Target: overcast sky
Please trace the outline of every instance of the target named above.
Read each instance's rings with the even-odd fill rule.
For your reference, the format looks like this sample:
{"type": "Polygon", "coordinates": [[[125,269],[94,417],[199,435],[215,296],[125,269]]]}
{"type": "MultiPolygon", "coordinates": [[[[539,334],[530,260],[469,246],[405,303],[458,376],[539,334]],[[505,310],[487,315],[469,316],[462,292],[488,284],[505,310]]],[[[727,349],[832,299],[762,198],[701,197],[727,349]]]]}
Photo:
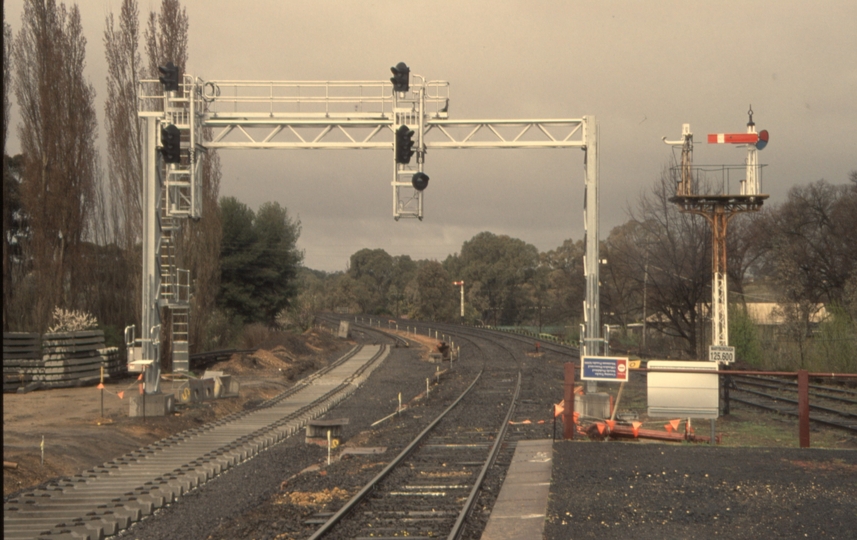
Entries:
{"type": "MultiPolygon", "coordinates": [[[[804,0],[687,2],[479,1],[387,1],[183,0],[190,22],[188,73],[207,80],[389,80],[391,67],[402,60],[427,79],[450,81],[449,119],[597,117],[600,134],[600,237],[628,219],[627,210],[670,162],[672,151],[660,139],[680,139],[682,123],[689,123],[695,135],[695,163],[741,165],[747,152],[730,145],[706,145],[707,133],[746,131],[748,105],[752,104],[758,129],[768,129],[771,141],[759,158],[765,165],[762,191],[771,195],[769,203],[783,202],[790,187],[822,179],[842,184],[857,167],[857,1],[845,0],[808,2],[804,0]]],[[[304,250],[306,267],[330,271],[346,269],[350,255],[361,248],[382,248],[391,254],[442,260],[481,230],[510,235],[547,250],[583,236],[583,153],[578,150],[437,150],[428,154],[424,168],[432,180],[425,194],[425,220],[392,220],[391,151],[369,150],[339,151],[220,151],[224,171],[220,194],[234,196],[255,209],[265,201],[277,201],[303,222],[299,247],[304,250]]],[[[96,89],[99,120],[103,120],[106,66],[103,47],[104,19],[111,10],[118,15],[121,0],[83,0],[79,1],[87,41],[87,74],[96,89]]],[[[21,26],[22,0],[5,0],[6,19],[16,34],[21,26]]],[[[18,151],[13,116],[7,151],[18,151]]],[[[141,0],[141,19],[161,2],[141,0]]]]}

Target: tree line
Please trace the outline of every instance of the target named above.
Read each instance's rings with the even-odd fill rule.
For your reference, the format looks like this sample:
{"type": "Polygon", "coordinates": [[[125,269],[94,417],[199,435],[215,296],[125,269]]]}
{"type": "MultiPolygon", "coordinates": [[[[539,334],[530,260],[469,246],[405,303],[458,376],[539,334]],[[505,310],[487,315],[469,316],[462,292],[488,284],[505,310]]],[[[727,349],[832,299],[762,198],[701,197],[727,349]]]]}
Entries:
{"type": "MultiPolygon", "coordinates": [[[[785,203],[766,206],[760,212],[736,215],[729,223],[727,242],[730,330],[740,358],[770,367],[809,366],[811,342],[830,349],[832,343],[841,350],[831,362],[839,369],[857,369],[857,237],[857,172],[852,172],[848,184],[832,185],[823,180],[791,188],[785,203]],[[764,335],[749,318],[748,306],[761,303],[776,304],[772,313],[777,325],[764,335]],[[789,343],[800,344],[797,353],[789,343]],[[771,358],[763,359],[763,347],[771,358]]],[[[462,244],[460,251],[441,261],[413,260],[407,255],[392,256],[381,249],[362,249],[352,254],[347,271],[330,273],[303,271],[297,303],[318,310],[336,310],[449,322],[460,320],[458,281],[465,281],[465,323],[498,326],[528,326],[538,332],[548,331],[572,340],[577,340],[585,291],[583,271],[584,241],[567,240],[553,250],[542,252],[520,239],[483,231],[462,244]]],[[[601,319],[614,330],[620,345],[637,352],[676,358],[705,358],[710,341],[711,265],[711,233],[704,217],[682,212],[669,200],[676,192],[667,170],[628,209],[629,220],[611,230],[600,246],[601,319]]],[[[815,356],[831,357],[820,349],[815,356]]]]}

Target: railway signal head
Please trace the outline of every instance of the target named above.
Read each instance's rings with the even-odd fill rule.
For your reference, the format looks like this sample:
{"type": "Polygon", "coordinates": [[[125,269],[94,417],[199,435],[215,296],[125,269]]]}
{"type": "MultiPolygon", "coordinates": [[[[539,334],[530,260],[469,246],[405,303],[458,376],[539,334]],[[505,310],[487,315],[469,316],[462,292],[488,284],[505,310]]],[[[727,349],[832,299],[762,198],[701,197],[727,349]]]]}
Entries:
{"type": "Polygon", "coordinates": [[[158,66],[158,71],[163,74],[159,78],[160,82],[164,85],[164,90],[168,92],[171,91],[179,91],[179,68],[169,61],[166,66],[158,66]]]}
{"type": "Polygon", "coordinates": [[[391,72],[393,73],[393,77],[390,79],[396,92],[407,92],[409,89],[409,79],[410,69],[404,62],[400,62],[396,66],[391,68],[391,72]]]}
{"type": "Polygon", "coordinates": [[[395,159],[397,163],[405,164],[409,163],[414,152],[413,147],[414,143],[413,139],[414,131],[409,129],[406,125],[401,125],[395,133],[395,159]]]}
{"type": "Polygon", "coordinates": [[[413,175],[412,180],[412,184],[414,188],[418,191],[423,191],[427,187],[429,180],[429,176],[422,172],[418,172],[413,175]]]}
{"type": "Polygon", "coordinates": [[[162,146],[160,150],[166,163],[181,163],[181,147],[180,143],[181,137],[180,131],[175,125],[171,124],[161,128],[161,140],[162,146]]]}

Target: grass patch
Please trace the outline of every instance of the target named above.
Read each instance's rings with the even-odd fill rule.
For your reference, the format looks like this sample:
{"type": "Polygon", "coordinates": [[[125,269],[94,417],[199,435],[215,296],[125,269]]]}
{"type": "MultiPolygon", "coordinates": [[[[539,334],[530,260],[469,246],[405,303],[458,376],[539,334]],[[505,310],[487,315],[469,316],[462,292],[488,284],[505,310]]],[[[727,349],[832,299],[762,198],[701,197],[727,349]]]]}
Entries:
{"type": "MultiPolygon", "coordinates": [[[[795,448],[799,447],[799,428],[797,419],[793,419],[774,414],[762,413],[747,411],[733,411],[730,415],[719,418],[716,427],[717,433],[721,435],[721,445],[735,447],[776,447],[795,448]]],[[[853,438],[842,432],[818,427],[811,425],[810,432],[810,448],[856,448],[857,444],[853,438]]],[[[697,433],[700,433],[700,427],[697,427],[697,433]]]]}

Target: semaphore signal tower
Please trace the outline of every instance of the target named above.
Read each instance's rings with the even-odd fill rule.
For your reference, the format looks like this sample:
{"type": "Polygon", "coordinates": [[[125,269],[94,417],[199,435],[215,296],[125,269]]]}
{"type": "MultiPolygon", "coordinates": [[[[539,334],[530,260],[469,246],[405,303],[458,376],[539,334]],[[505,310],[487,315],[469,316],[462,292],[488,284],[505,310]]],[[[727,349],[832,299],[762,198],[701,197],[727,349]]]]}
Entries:
{"type": "MultiPolygon", "coordinates": [[[[674,146],[681,146],[680,176],[677,184],[676,195],[668,200],[678,205],[681,211],[704,216],[710,224],[712,233],[712,346],[728,346],[727,235],[727,226],[730,219],[739,213],[758,211],[769,195],[761,194],[761,178],[757,152],[766,146],[769,138],[766,129],[757,134],[753,118],[753,111],[750,107],[746,133],[722,134],[708,134],[708,143],[746,145],[748,153],[746,161],[746,177],[741,182],[740,194],[701,195],[694,192],[692,157],[693,139],[689,124],[683,124],[682,139],[677,141],[669,141],[664,137],[664,143],[674,146]]],[[[733,361],[735,356],[724,361],[733,361]]]]}

